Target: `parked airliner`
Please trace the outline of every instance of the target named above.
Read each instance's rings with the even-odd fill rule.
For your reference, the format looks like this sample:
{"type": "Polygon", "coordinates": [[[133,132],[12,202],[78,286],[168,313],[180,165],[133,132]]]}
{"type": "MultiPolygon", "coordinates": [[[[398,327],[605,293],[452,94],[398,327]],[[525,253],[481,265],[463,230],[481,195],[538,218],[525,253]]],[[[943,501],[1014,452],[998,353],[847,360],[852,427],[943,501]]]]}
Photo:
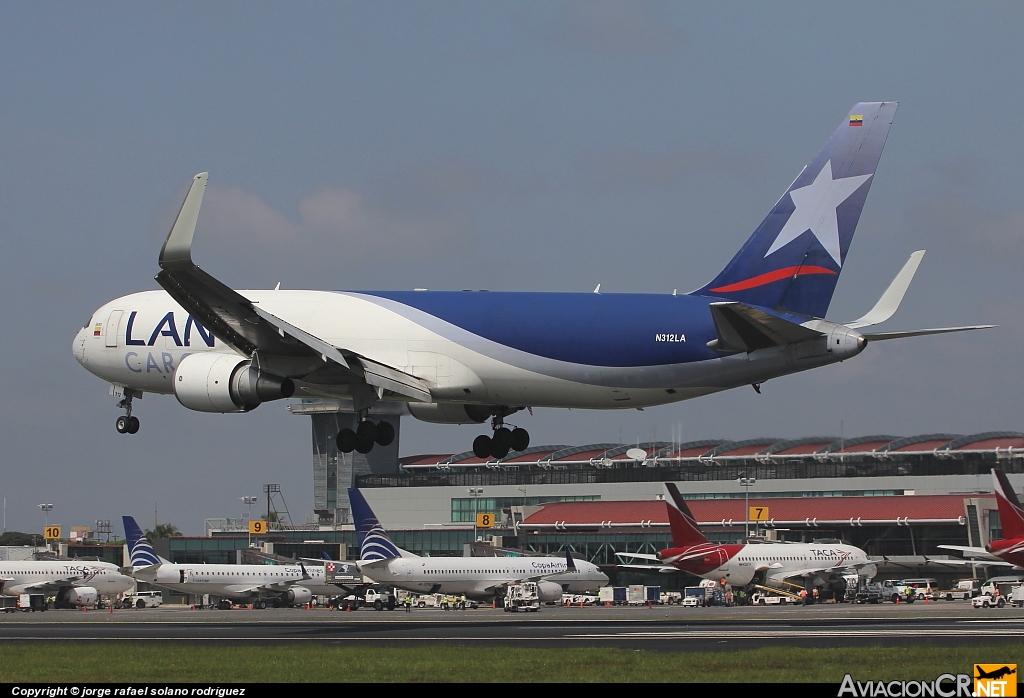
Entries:
{"type": "Polygon", "coordinates": [[[340,591],[338,587],[325,581],[325,568],[321,566],[290,565],[176,564],[158,556],[132,516],[124,516],[123,520],[130,557],[131,574],[135,579],[185,593],[221,597],[220,606],[229,609],[232,601],[251,603],[257,608],[266,608],[268,602],[275,606],[306,605],[314,595],[338,595],[340,591]]]}
{"type": "Polygon", "coordinates": [[[877,567],[859,547],[838,543],[774,543],[770,542],[723,544],[711,543],[702,532],[675,484],[664,483],[669,496],[666,500],[673,546],[654,555],[618,553],[619,558],[644,560],[663,564],[620,565],[627,568],[672,571],[677,568],[716,582],[724,578],[732,586],[785,582],[797,583],[809,589],[824,586],[847,574],[855,573],[872,578],[877,572],[877,567]]]}
{"type": "Polygon", "coordinates": [[[608,578],[594,563],[574,560],[568,551],[565,558],[541,556],[490,557],[419,557],[394,545],[359,490],[350,487],[349,496],[360,546],[359,568],[364,575],[379,584],[392,585],[417,593],[465,594],[468,598],[489,600],[502,595],[509,584],[530,581],[537,582],[539,599],[543,602],[559,601],[563,593],[580,593],[593,592],[608,583],[608,578]]]}
{"type": "MultiPolygon", "coordinates": [[[[992,541],[983,548],[962,546],[942,545],[937,547],[953,550],[958,550],[967,557],[985,560],[998,560],[1024,569],[1024,508],[1004,472],[999,469],[992,469],[993,484],[1002,532],[1001,539],[992,541]]],[[[979,564],[975,559],[970,564],[979,564]]]]}
{"type": "Polygon", "coordinates": [[[104,562],[52,561],[0,561],[0,594],[11,596],[23,594],[55,595],[57,607],[94,605],[103,597],[109,598],[130,590],[134,584],[133,579],[121,573],[116,565],[104,562]]]}
{"type": "Polygon", "coordinates": [[[477,437],[472,448],[480,458],[501,458],[529,447],[527,430],[506,426],[505,417],[532,407],[587,409],[641,408],[685,400],[744,385],[760,390],[763,381],[853,358],[871,341],[988,327],[952,327],[900,332],[861,332],[893,316],[925,252],[915,252],[873,309],[854,322],[837,323],[825,319],[898,104],[893,101],[857,103],[815,157],[806,165],[736,255],[711,282],[688,294],[545,293],[393,291],[234,290],[193,264],[191,248],[208,173],[197,174],[159,254],[159,290],[136,293],[113,300],[95,311],[73,341],[73,355],[86,369],[108,382],[124,413],[115,421],[119,433],[135,433],[140,427],[132,403],[146,392],[172,394],[188,409],[217,413],[245,413],[267,401],[292,397],[346,399],[359,416],[358,429],[341,429],[336,438],[340,451],[364,453],[394,440],[394,426],[372,420],[368,410],[379,400],[404,402],[414,417],[433,423],[480,424],[490,419],[492,432],[477,437]]]}

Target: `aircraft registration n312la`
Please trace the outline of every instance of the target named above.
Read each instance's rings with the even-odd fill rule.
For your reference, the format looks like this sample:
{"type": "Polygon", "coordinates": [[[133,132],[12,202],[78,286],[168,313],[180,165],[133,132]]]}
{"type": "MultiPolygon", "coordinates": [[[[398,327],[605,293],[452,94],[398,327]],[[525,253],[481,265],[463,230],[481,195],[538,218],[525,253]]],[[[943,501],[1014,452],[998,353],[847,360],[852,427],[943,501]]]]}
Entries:
{"type": "Polygon", "coordinates": [[[135,433],[140,426],[131,402],[146,392],[173,394],[188,409],[217,413],[246,413],[264,402],[291,397],[349,399],[359,416],[358,429],[342,429],[336,437],[340,451],[366,453],[395,439],[392,425],[370,419],[369,410],[379,400],[405,402],[412,416],[433,423],[480,424],[490,420],[493,433],[478,435],[472,447],[480,458],[502,458],[529,446],[529,433],[505,426],[505,417],[532,407],[587,409],[641,408],[685,400],[763,381],[853,358],[871,341],[983,328],[991,325],[874,333],[861,332],[893,316],[925,252],[915,251],[873,309],[856,321],[838,324],[825,318],[897,107],[895,102],[858,103],[790,186],[732,260],[710,283],[688,294],[640,294],[503,292],[234,290],[193,264],[191,248],[208,173],[197,174],[159,255],[158,290],[123,296],[99,308],[74,339],[73,354],[86,369],[109,382],[124,414],[116,419],[118,432],[135,433]]]}

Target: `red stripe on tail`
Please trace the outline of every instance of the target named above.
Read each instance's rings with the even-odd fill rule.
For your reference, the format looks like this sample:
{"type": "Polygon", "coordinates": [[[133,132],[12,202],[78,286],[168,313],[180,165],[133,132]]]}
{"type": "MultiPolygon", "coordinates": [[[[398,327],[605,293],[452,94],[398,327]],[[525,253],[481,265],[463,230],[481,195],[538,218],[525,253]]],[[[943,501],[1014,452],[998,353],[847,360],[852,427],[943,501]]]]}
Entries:
{"type": "Polygon", "coordinates": [[[678,548],[709,542],[702,532],[674,483],[664,483],[670,495],[670,501],[666,502],[668,511],[673,547],[678,548]]]}
{"type": "Polygon", "coordinates": [[[772,271],[728,285],[709,289],[710,292],[725,293],[746,290],[761,286],[781,280],[811,274],[823,274],[838,275],[837,271],[817,266],[793,266],[772,271]]]}

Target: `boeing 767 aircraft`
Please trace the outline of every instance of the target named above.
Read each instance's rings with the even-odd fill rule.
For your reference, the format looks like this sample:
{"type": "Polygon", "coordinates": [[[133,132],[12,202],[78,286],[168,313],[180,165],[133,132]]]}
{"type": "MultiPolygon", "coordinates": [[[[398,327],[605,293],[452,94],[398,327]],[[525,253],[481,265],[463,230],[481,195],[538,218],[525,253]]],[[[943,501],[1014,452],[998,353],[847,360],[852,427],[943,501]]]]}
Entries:
{"type": "Polygon", "coordinates": [[[642,408],[689,399],[766,380],[853,358],[871,341],[989,327],[951,327],[903,332],[865,333],[861,330],[889,319],[896,310],[925,252],[916,251],[872,310],[854,322],[838,323],[824,319],[852,240],[897,106],[895,102],[857,103],[813,160],[804,168],[728,265],[709,283],[688,294],[640,294],[501,292],[234,290],[193,264],[191,247],[208,173],[197,174],[159,255],[158,290],[119,297],[98,309],[74,339],[74,356],[88,370],[108,382],[124,413],[115,424],[122,434],[139,430],[132,402],[146,392],[172,394],[188,409],[217,413],[245,413],[268,401],[292,397],[350,399],[359,418],[358,429],[342,429],[336,437],[340,451],[365,453],[394,441],[394,426],[371,419],[368,410],[378,401],[404,401],[413,417],[433,423],[480,424],[489,419],[492,433],[477,436],[472,448],[480,458],[501,458],[530,445],[526,430],[505,426],[505,419],[520,410],[536,407],[591,409],[642,408]]]}

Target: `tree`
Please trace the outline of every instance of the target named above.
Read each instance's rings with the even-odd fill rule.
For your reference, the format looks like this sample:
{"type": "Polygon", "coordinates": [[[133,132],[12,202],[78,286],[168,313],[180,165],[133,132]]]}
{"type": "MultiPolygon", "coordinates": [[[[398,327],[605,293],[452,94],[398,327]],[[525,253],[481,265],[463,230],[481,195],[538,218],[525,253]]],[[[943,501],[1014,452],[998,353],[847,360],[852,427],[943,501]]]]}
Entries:
{"type": "Polygon", "coordinates": [[[43,545],[43,536],[36,534],[30,534],[14,531],[8,531],[0,535],[0,546],[39,546],[43,545]]]}
{"type": "Polygon", "coordinates": [[[147,529],[145,532],[145,537],[153,539],[174,537],[182,535],[178,529],[172,524],[157,524],[154,529],[147,529]]]}

